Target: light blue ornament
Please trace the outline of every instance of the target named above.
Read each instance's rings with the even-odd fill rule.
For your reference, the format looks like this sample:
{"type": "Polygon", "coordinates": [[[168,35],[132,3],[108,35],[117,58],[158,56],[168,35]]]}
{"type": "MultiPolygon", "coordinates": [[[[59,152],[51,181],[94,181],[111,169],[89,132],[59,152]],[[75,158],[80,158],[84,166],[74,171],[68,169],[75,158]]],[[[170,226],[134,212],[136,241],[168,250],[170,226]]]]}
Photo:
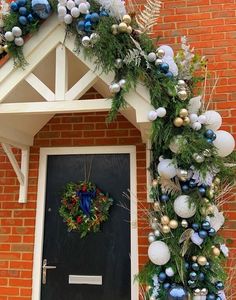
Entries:
{"type": "Polygon", "coordinates": [[[169,290],[167,298],[169,300],[188,300],[188,294],[186,290],[181,286],[176,286],[174,287],[173,287],[169,290]]]}
{"type": "Polygon", "coordinates": [[[32,0],[31,6],[32,4],[32,9],[37,16],[41,19],[47,19],[51,13],[51,7],[48,1],[46,0],[32,0]]]}
{"type": "Polygon", "coordinates": [[[28,22],[27,18],[24,16],[20,16],[18,19],[19,23],[22,25],[26,25],[28,22]]]}

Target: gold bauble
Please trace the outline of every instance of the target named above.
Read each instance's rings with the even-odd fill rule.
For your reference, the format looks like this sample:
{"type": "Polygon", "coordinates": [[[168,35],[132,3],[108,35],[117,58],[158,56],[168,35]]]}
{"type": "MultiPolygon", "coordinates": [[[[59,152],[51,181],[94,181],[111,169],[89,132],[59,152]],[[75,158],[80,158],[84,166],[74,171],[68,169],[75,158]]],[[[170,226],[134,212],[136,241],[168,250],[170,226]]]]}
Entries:
{"type": "Polygon", "coordinates": [[[183,219],[181,222],[181,226],[184,228],[187,228],[188,227],[188,223],[187,220],[183,219]]]}
{"type": "Polygon", "coordinates": [[[153,207],[154,211],[159,211],[160,210],[160,206],[159,202],[154,202],[153,207]]]}
{"type": "Polygon", "coordinates": [[[3,45],[2,47],[0,44],[0,53],[1,55],[4,51],[3,45]]]}
{"type": "Polygon", "coordinates": [[[220,178],[216,177],[213,182],[217,185],[219,185],[221,182],[220,178]]]}
{"type": "Polygon", "coordinates": [[[207,260],[205,256],[199,256],[197,259],[198,264],[202,266],[205,266],[207,264],[207,260]]]}
{"type": "Polygon", "coordinates": [[[215,192],[214,191],[211,187],[210,189],[208,189],[206,194],[209,199],[213,199],[214,197],[215,192]]]}
{"type": "Polygon", "coordinates": [[[128,28],[127,24],[123,22],[121,22],[118,26],[118,31],[122,33],[127,32],[127,28],[128,28]]]}
{"type": "Polygon", "coordinates": [[[171,221],[170,219],[169,226],[171,229],[176,229],[178,226],[178,222],[177,221],[172,219],[171,221]]]}
{"type": "Polygon", "coordinates": [[[214,212],[214,207],[215,206],[211,205],[207,208],[206,212],[207,210],[207,214],[213,214],[214,212]]]}
{"type": "Polygon", "coordinates": [[[192,256],[192,261],[196,262],[197,260],[197,256],[192,256]]]}
{"type": "Polygon", "coordinates": [[[149,292],[152,287],[153,286],[146,286],[146,292],[149,292]]]}
{"type": "Polygon", "coordinates": [[[201,294],[201,290],[198,288],[197,287],[194,291],[194,296],[197,296],[201,294]]]}
{"type": "Polygon", "coordinates": [[[119,26],[117,24],[113,24],[111,27],[111,30],[113,35],[117,35],[118,33],[119,26]]]}
{"type": "Polygon", "coordinates": [[[158,180],[157,179],[153,179],[152,184],[153,187],[156,187],[158,184],[158,180]]]}
{"type": "Polygon", "coordinates": [[[8,45],[4,45],[3,48],[4,51],[7,52],[8,52],[8,45]]]}
{"type": "Polygon", "coordinates": [[[130,24],[132,20],[130,16],[128,15],[124,15],[122,20],[124,20],[122,21],[128,25],[130,24]]]}
{"type": "Polygon", "coordinates": [[[133,32],[133,28],[130,26],[128,26],[126,31],[129,35],[130,34],[133,32]]]}
{"type": "Polygon", "coordinates": [[[183,125],[185,126],[190,124],[190,118],[189,117],[185,117],[183,121],[183,125]]]}
{"type": "Polygon", "coordinates": [[[162,59],[165,55],[165,51],[162,49],[157,49],[157,50],[156,54],[159,59],[162,59]]]}
{"type": "Polygon", "coordinates": [[[181,118],[184,118],[188,116],[188,110],[183,108],[183,109],[180,110],[179,115],[181,118]]]}
{"type": "Polygon", "coordinates": [[[165,215],[161,217],[161,224],[165,225],[169,224],[170,220],[168,216],[165,215]]]}
{"type": "Polygon", "coordinates": [[[176,118],[175,118],[174,122],[173,122],[176,127],[181,127],[182,126],[184,122],[182,118],[178,117],[176,118]]]}
{"type": "Polygon", "coordinates": [[[205,197],[201,200],[205,203],[208,204],[209,203],[209,199],[205,197]]]}
{"type": "Polygon", "coordinates": [[[170,231],[170,227],[167,225],[163,225],[162,228],[163,233],[169,233],[170,231]]]}
{"type": "Polygon", "coordinates": [[[221,252],[220,249],[214,246],[212,250],[212,251],[215,256],[219,256],[221,252]]]}

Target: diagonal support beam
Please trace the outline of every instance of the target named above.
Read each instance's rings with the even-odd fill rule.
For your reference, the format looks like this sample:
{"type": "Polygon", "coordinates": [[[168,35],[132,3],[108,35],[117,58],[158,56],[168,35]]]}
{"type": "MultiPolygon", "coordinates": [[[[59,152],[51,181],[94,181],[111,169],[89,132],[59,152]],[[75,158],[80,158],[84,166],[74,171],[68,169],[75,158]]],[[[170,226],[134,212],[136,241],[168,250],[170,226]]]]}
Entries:
{"type": "Polygon", "coordinates": [[[26,82],[30,84],[30,86],[38,92],[44,99],[48,101],[52,101],[55,99],[55,95],[40,79],[32,73],[30,73],[25,79],[26,82]]]}
{"type": "Polygon", "coordinates": [[[94,84],[98,79],[98,77],[93,71],[89,70],[72,88],[68,91],[66,92],[65,96],[65,100],[71,100],[80,99],[80,97],[84,95],[94,84]]]}
{"type": "Polygon", "coordinates": [[[59,44],[56,49],[56,59],[55,86],[55,100],[65,100],[65,95],[68,89],[68,68],[66,50],[65,46],[61,44],[59,44]]]}

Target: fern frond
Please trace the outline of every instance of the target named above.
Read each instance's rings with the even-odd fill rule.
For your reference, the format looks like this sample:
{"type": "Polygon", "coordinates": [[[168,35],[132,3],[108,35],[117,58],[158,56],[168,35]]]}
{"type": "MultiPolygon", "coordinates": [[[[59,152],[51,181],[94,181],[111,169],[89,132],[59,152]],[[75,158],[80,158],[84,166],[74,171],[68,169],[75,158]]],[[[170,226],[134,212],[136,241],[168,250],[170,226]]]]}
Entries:
{"type": "Polygon", "coordinates": [[[137,15],[136,17],[136,21],[138,25],[140,30],[144,33],[151,34],[151,32],[150,32],[152,28],[155,24],[157,20],[160,15],[160,11],[162,3],[160,0],[147,0],[147,4],[145,5],[144,6],[144,10],[137,15]]]}
{"type": "Polygon", "coordinates": [[[163,193],[165,193],[173,195],[179,194],[181,191],[181,187],[179,183],[180,182],[176,180],[174,181],[173,181],[169,179],[161,178],[159,183],[161,184],[161,188],[163,193]]]}

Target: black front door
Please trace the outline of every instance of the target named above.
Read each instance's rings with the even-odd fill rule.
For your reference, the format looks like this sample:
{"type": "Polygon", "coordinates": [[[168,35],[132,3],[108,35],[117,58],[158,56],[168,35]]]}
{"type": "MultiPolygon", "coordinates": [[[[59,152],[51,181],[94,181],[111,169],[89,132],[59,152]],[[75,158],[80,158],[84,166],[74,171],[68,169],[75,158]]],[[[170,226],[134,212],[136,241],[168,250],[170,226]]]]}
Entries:
{"type": "Polygon", "coordinates": [[[129,154],[98,154],[94,155],[57,155],[48,157],[45,220],[43,259],[47,259],[47,264],[51,266],[56,266],[56,269],[47,270],[46,279],[46,284],[41,284],[41,300],[131,300],[130,284],[131,280],[130,263],[130,214],[129,209],[124,209],[123,205],[129,207],[129,200],[123,196],[123,192],[127,192],[130,184],[130,159],[129,154]],[[101,232],[93,233],[82,239],[77,232],[68,232],[66,226],[58,212],[60,205],[60,196],[64,186],[69,182],[77,182],[85,179],[85,165],[88,169],[89,164],[91,168],[90,181],[94,183],[102,192],[107,193],[113,198],[114,204],[111,208],[109,220],[103,223],[101,232]],[[102,285],[82,284],[69,284],[69,275],[102,276],[102,285]]]}

